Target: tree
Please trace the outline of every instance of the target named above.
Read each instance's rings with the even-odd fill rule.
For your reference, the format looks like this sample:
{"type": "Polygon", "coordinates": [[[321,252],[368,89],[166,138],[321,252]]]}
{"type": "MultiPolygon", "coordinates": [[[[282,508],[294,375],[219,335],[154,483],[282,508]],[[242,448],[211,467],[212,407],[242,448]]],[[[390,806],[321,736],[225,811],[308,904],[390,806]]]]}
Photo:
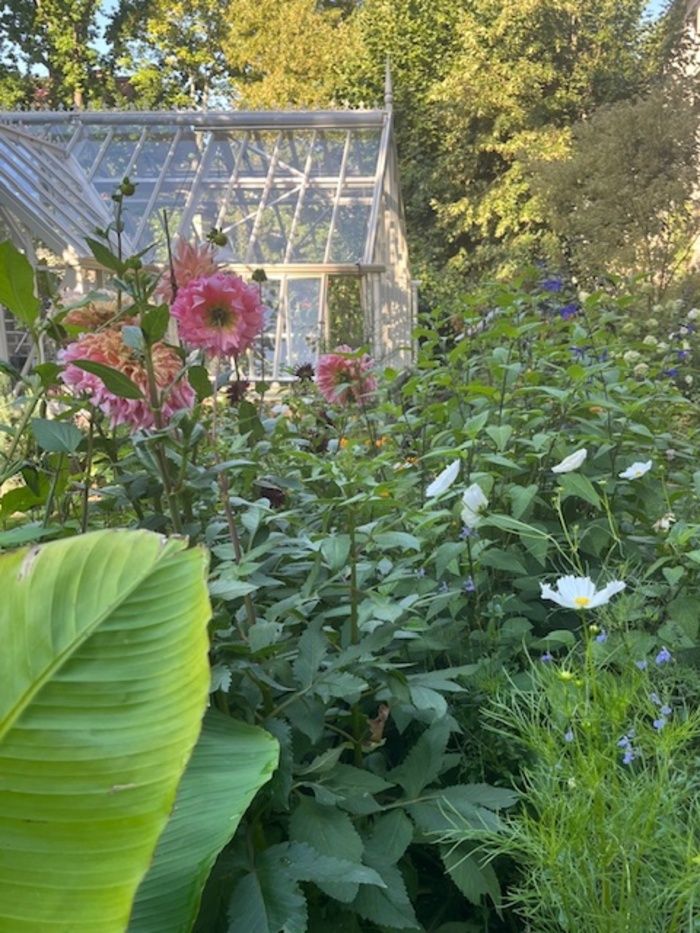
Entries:
{"type": "Polygon", "coordinates": [[[14,79],[23,78],[26,92],[31,83],[30,76],[37,68],[46,72],[46,86],[47,102],[55,106],[61,104],[78,107],[83,107],[96,88],[91,78],[98,56],[93,44],[97,30],[96,20],[101,0],[15,0],[11,5],[4,5],[0,14],[0,46],[9,47],[16,66],[11,72],[14,79]]]}
{"type": "Polygon", "coordinates": [[[334,96],[335,83],[334,69],[337,59],[346,54],[351,37],[343,13],[343,4],[326,4],[326,9],[312,0],[238,0],[222,47],[230,72],[235,75],[237,97],[241,105],[256,108],[277,108],[292,107],[315,108],[327,106],[334,96]]]}
{"type": "Polygon", "coordinates": [[[642,273],[653,301],[661,297],[681,269],[700,230],[700,216],[693,195],[697,191],[700,123],[698,109],[686,86],[671,82],[655,87],[647,96],[602,107],[587,121],[573,126],[570,152],[565,159],[540,163],[535,169],[533,186],[542,196],[545,216],[564,246],[570,263],[583,282],[594,280],[602,273],[627,274],[642,273]]]}
{"type": "Polygon", "coordinates": [[[228,102],[232,89],[222,48],[226,33],[228,20],[234,16],[236,6],[229,0],[123,0],[113,15],[107,34],[111,46],[110,67],[113,72],[120,72],[128,77],[129,91],[141,106],[153,108],[222,106],[228,102]]]}
{"type": "Polygon", "coordinates": [[[648,27],[644,18],[645,0],[523,0],[517,3],[500,0],[474,0],[463,14],[458,29],[460,48],[444,80],[432,90],[430,101],[441,113],[440,149],[430,181],[437,221],[448,243],[452,264],[472,275],[505,267],[523,257],[531,257],[545,248],[549,235],[537,198],[532,194],[526,165],[533,160],[565,155],[569,126],[602,105],[626,98],[643,90],[659,68],[659,62],[649,56],[648,27]]]}

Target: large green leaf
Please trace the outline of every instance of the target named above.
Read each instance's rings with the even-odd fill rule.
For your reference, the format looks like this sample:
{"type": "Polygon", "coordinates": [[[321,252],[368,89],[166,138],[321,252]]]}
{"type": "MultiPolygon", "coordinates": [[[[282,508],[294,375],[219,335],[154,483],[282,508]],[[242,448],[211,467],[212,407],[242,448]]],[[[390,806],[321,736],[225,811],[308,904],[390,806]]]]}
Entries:
{"type": "Polygon", "coordinates": [[[34,272],[29,261],[8,239],[0,243],[0,302],[21,322],[28,327],[34,324],[40,314],[40,303],[34,292],[34,272]]]}
{"type": "Polygon", "coordinates": [[[167,821],[179,782],[200,730],[209,684],[206,625],[210,612],[205,583],[205,552],[146,531],[102,531],[0,556],[0,755],[0,929],[17,933],[124,933],[135,893],[150,863],[159,836],[167,821]]]}
{"type": "Polygon", "coordinates": [[[271,776],[278,759],[278,742],[268,733],[212,711],[205,718],[203,729],[178,791],[173,813],[158,843],[153,864],[138,891],[129,926],[129,933],[187,933],[194,923],[203,887],[218,853],[231,838],[243,813],[257,791],[271,776]]]}

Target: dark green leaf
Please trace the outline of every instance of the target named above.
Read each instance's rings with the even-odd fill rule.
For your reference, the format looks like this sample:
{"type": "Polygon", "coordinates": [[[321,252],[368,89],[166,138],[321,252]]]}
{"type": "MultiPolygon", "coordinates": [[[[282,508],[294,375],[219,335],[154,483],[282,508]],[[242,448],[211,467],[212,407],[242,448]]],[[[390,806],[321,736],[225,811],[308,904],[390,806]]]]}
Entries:
{"type": "Polygon", "coordinates": [[[99,377],[109,391],[120,397],[130,399],[143,399],[144,395],[138,386],[130,379],[119,371],[108,366],[89,360],[72,360],[70,364],[99,377]]]}
{"type": "Polygon", "coordinates": [[[40,303],[34,292],[34,273],[29,260],[7,239],[0,244],[0,304],[4,305],[20,322],[29,327],[35,323],[40,313],[40,303]]]}
{"type": "Polygon", "coordinates": [[[45,419],[41,418],[34,418],[31,422],[31,429],[39,447],[48,452],[71,453],[75,451],[83,439],[83,434],[72,422],[45,419]]]}
{"type": "Polygon", "coordinates": [[[123,272],[126,264],[118,259],[105,244],[92,238],[86,237],[86,242],[98,263],[104,267],[119,274],[123,272]]]}

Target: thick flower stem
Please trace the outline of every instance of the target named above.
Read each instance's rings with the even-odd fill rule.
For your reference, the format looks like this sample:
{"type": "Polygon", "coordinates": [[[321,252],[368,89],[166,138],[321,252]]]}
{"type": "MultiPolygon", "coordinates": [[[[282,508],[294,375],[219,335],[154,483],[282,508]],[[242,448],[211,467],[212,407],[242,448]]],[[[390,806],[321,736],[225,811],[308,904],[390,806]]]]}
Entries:
{"type": "Polygon", "coordinates": [[[85,467],[83,478],[82,503],[81,528],[81,533],[86,533],[88,524],[89,495],[92,465],[94,430],[94,414],[92,411],[90,414],[85,467]]]}
{"type": "MultiPolygon", "coordinates": [[[[157,437],[154,446],[156,456],[174,530],[176,534],[181,534],[182,528],[179,511],[179,505],[177,497],[174,492],[166,453],[162,437],[157,437]]],[[[156,429],[161,432],[164,426],[162,416],[160,395],[158,389],[150,350],[147,346],[145,353],[145,364],[147,372],[149,391],[149,400],[154,418],[156,429]]]]}

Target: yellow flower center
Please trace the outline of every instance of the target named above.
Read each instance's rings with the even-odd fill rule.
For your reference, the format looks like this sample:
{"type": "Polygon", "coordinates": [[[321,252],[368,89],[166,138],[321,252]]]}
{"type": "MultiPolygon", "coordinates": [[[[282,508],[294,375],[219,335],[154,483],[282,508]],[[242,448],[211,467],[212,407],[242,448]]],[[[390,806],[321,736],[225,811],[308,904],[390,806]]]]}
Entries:
{"type": "Polygon", "coordinates": [[[579,596],[574,598],[574,602],[577,608],[584,608],[588,606],[591,601],[589,597],[585,596],[579,596]]]}

